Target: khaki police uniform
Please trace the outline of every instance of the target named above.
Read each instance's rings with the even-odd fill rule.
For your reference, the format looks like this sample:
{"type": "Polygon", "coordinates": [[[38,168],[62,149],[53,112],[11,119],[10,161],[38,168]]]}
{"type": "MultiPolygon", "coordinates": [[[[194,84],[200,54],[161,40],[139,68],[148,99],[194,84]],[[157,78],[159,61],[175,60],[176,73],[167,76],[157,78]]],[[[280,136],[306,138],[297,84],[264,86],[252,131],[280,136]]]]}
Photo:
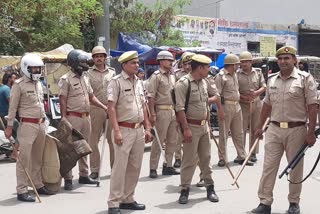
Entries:
{"type": "MultiPolygon", "coordinates": [[[[271,205],[273,201],[273,190],[277,173],[283,153],[285,152],[289,163],[301,147],[305,140],[307,133],[307,129],[305,125],[302,125],[291,128],[287,128],[288,122],[302,122],[302,124],[307,121],[307,105],[313,104],[317,104],[317,98],[316,85],[312,76],[306,72],[302,72],[295,68],[294,69],[288,79],[282,79],[281,73],[277,73],[270,77],[269,78],[266,92],[266,96],[263,101],[266,104],[272,107],[270,123],[266,133],[264,162],[262,176],[260,182],[258,193],[261,203],[267,205],[271,205]]],[[[290,203],[299,203],[302,186],[302,184],[293,184],[289,183],[289,192],[288,199],[290,203]]],[[[302,180],[303,172],[303,161],[302,159],[290,174],[290,180],[293,182],[297,182],[302,180]]]]}
{"type": "MultiPolygon", "coordinates": [[[[252,112],[250,112],[250,103],[248,102],[240,101],[240,106],[241,106],[243,122],[244,144],[245,146],[245,134],[248,127],[252,132],[250,136],[254,136],[256,130],[259,124],[259,119],[262,106],[262,102],[258,96],[251,102],[252,108],[252,112]],[[250,123],[250,119],[252,127],[249,127],[250,123]]],[[[256,91],[262,87],[266,87],[265,79],[260,69],[252,68],[251,72],[248,74],[241,69],[236,73],[238,78],[239,86],[239,90],[240,94],[246,95],[250,93],[250,90],[256,91]]],[[[249,150],[250,150],[255,140],[253,137],[249,143],[249,150]]],[[[255,149],[254,154],[258,153],[259,149],[259,145],[258,143],[255,149]]]]}
{"type": "Polygon", "coordinates": [[[42,179],[41,170],[43,163],[43,154],[45,143],[45,112],[43,102],[43,93],[41,83],[38,81],[31,81],[28,77],[24,76],[14,82],[11,92],[8,119],[8,126],[12,126],[17,112],[20,114],[21,122],[18,130],[19,150],[19,157],[16,167],[17,185],[16,189],[18,194],[27,193],[29,184],[27,176],[23,169],[22,164],[29,173],[35,185],[36,189],[38,189],[44,186],[42,179]]]}
{"type": "Polygon", "coordinates": [[[185,103],[188,87],[188,80],[190,80],[191,88],[190,96],[186,116],[189,127],[192,133],[192,142],[183,144],[183,153],[180,178],[181,178],[181,185],[182,189],[189,189],[196,166],[199,165],[202,176],[207,186],[213,184],[213,180],[211,176],[210,160],[211,158],[211,146],[209,136],[207,120],[209,112],[208,111],[208,97],[211,96],[218,95],[217,90],[208,83],[208,81],[203,79],[199,81],[194,80],[191,74],[188,74],[180,79],[176,84],[175,88],[176,102],[176,110],[177,112],[185,110],[185,103]]]}
{"type": "MultiPolygon", "coordinates": [[[[167,163],[167,167],[172,167],[173,152],[175,152],[178,135],[176,129],[177,125],[173,103],[171,93],[173,89],[175,82],[174,76],[164,70],[160,69],[160,70],[155,71],[149,80],[148,87],[148,97],[151,97],[155,99],[155,106],[156,118],[155,126],[162,144],[165,142],[165,156],[167,163]]],[[[157,142],[153,141],[151,149],[150,160],[150,169],[157,170],[159,161],[161,151],[157,142]]]]}
{"type": "Polygon", "coordinates": [[[109,82],[108,87],[108,101],[114,102],[115,104],[117,119],[123,140],[123,145],[115,145],[113,133],[112,135],[115,157],[114,164],[112,170],[110,184],[110,193],[108,203],[109,208],[119,207],[119,203],[130,203],[134,202],[134,192],[138,181],[141,168],[144,151],[145,138],[144,129],[142,123],[144,119],[143,106],[145,102],[142,83],[135,75],[134,78],[134,82],[130,81],[128,74],[123,71],[109,82]],[[130,128],[123,126],[127,124],[135,125],[130,128]],[[120,123],[125,123],[124,125],[120,123]]]}
{"type": "MultiPolygon", "coordinates": [[[[179,132],[178,134],[177,147],[175,151],[175,158],[176,160],[179,159],[181,160],[182,158],[182,152],[181,154],[182,148],[182,144],[183,138],[181,134],[179,132]]],[[[175,76],[176,81],[177,81],[182,77],[188,74],[184,69],[179,69],[177,70],[176,70],[174,74],[175,76]]]]}
{"type": "MultiPolygon", "coordinates": [[[[98,145],[101,135],[103,135],[104,131],[103,127],[104,127],[107,117],[107,113],[102,109],[93,105],[90,106],[91,128],[91,132],[90,139],[89,143],[93,153],[90,154],[90,166],[91,172],[99,172],[100,164],[100,154],[99,150],[98,145]]],[[[89,77],[90,84],[93,90],[93,94],[96,96],[99,101],[105,105],[107,105],[107,87],[109,82],[111,78],[115,76],[115,69],[106,66],[103,71],[98,70],[94,65],[87,73],[88,79],[89,77]]],[[[114,160],[113,143],[112,145],[111,135],[112,125],[108,121],[107,132],[107,140],[109,145],[110,157],[110,166],[112,167],[114,160]]]]}
{"type": "Polygon", "coordinates": [[[228,136],[229,129],[231,131],[231,135],[232,139],[237,151],[237,159],[244,160],[246,156],[244,148],[243,137],[242,118],[241,107],[239,103],[240,97],[238,80],[236,74],[231,75],[226,69],[222,69],[215,79],[216,86],[223,100],[222,104],[225,117],[224,121],[219,121],[219,147],[223,156],[219,153],[219,159],[222,161],[224,156],[226,161],[227,161],[226,143],[228,136]]]}
{"type": "MultiPolygon", "coordinates": [[[[93,92],[88,79],[84,72],[79,78],[74,72],[70,71],[61,77],[58,84],[60,88],[60,95],[67,97],[67,115],[66,119],[71,123],[72,127],[79,131],[83,136],[88,143],[91,131],[91,121],[89,113],[90,111],[90,103],[89,96],[93,96],[93,92]]],[[[78,160],[79,168],[79,175],[82,177],[88,177],[88,168],[87,155],[78,160]]],[[[65,177],[65,180],[72,180],[72,169],[65,177]]]]}

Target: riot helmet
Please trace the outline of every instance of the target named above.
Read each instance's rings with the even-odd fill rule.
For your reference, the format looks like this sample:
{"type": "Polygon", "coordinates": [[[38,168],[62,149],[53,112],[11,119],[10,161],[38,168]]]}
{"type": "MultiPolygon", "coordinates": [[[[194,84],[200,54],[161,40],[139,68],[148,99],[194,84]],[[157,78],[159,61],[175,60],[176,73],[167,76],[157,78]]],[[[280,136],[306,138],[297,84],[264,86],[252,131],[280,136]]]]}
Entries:
{"type": "Polygon", "coordinates": [[[88,70],[89,68],[88,62],[90,61],[90,57],[89,54],[79,49],[75,49],[71,51],[70,51],[68,55],[67,56],[67,64],[71,67],[73,71],[81,76],[83,72],[88,70]]]}
{"type": "Polygon", "coordinates": [[[21,60],[21,65],[20,65],[22,73],[28,77],[30,79],[34,81],[39,81],[42,74],[42,71],[44,67],[44,64],[40,56],[36,54],[32,53],[28,53],[24,55],[21,60]],[[35,71],[31,71],[35,69],[37,70],[35,71]]]}

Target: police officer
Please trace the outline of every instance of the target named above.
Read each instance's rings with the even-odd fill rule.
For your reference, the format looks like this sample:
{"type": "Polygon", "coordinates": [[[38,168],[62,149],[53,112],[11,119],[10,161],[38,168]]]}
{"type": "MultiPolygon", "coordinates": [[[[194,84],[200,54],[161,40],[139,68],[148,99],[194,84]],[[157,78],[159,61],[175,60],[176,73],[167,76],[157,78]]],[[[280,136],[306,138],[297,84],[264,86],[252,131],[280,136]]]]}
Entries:
{"type": "MultiPolygon", "coordinates": [[[[246,158],[246,154],[244,148],[243,137],[242,118],[241,107],[239,103],[240,97],[238,81],[236,74],[237,69],[240,62],[238,57],[233,54],[228,54],[224,60],[224,67],[215,78],[215,82],[219,92],[222,98],[223,109],[225,117],[224,120],[219,119],[219,147],[222,154],[219,153],[219,159],[218,166],[221,167],[225,166],[225,161],[223,160],[223,156],[227,162],[228,161],[226,149],[226,143],[228,136],[229,129],[231,131],[231,135],[232,139],[237,151],[237,157],[234,161],[235,163],[242,164],[246,158]]],[[[247,165],[253,166],[253,163],[248,160],[247,165]]]]}
{"type": "MultiPolygon", "coordinates": [[[[159,136],[161,144],[166,143],[165,148],[165,154],[166,164],[163,164],[162,175],[175,175],[180,174],[172,166],[173,154],[176,148],[178,134],[176,129],[177,125],[171,92],[173,89],[175,82],[174,76],[171,73],[172,65],[174,60],[173,56],[170,52],[166,51],[160,51],[157,56],[157,59],[160,65],[159,70],[155,71],[150,78],[148,82],[147,97],[148,95],[148,103],[150,111],[150,120],[151,124],[155,126],[159,136]]],[[[158,164],[160,156],[160,150],[158,142],[154,141],[151,148],[150,161],[150,178],[155,178],[158,176],[157,173],[158,164]]]]}
{"type": "MultiPolygon", "coordinates": [[[[115,69],[108,66],[105,63],[107,55],[105,48],[101,46],[97,46],[92,49],[92,55],[94,66],[88,70],[88,77],[94,94],[101,103],[107,106],[107,99],[106,95],[107,91],[107,86],[112,77],[115,76],[115,69]]],[[[92,149],[92,153],[90,155],[90,166],[91,172],[90,177],[95,180],[98,176],[100,165],[100,154],[99,150],[98,145],[100,138],[103,133],[103,128],[106,124],[107,114],[104,110],[93,105],[90,106],[91,128],[91,132],[89,144],[92,149]]],[[[111,123],[107,127],[107,138],[109,146],[110,158],[110,164],[112,168],[114,159],[114,155],[112,143],[111,138],[111,123]]]]}
{"type": "MultiPolygon", "coordinates": [[[[286,152],[287,161],[290,162],[304,143],[307,143],[310,147],[314,144],[316,140],[314,132],[315,131],[317,107],[317,99],[316,84],[312,76],[308,73],[299,71],[294,65],[297,61],[295,48],[290,46],[285,46],[277,50],[276,55],[280,71],[269,77],[267,86],[266,95],[263,101],[263,105],[260,118],[260,122],[257,130],[256,135],[260,137],[262,133],[261,129],[267,117],[270,117],[270,124],[266,133],[264,163],[258,191],[258,196],[260,199],[260,203],[258,207],[251,212],[255,213],[262,214],[267,214],[271,213],[271,205],[273,201],[273,190],[277,173],[283,153],[286,152]],[[305,123],[309,120],[308,129],[305,123]]],[[[290,183],[288,198],[290,205],[289,204],[288,214],[296,214],[300,213],[299,204],[302,184],[294,184],[290,183]]],[[[302,159],[291,173],[290,171],[290,180],[293,182],[298,182],[302,180],[303,172],[303,161],[302,159]]]]}
{"type": "MultiPolygon", "coordinates": [[[[88,70],[89,68],[87,64],[88,57],[85,52],[75,49],[68,53],[67,62],[71,69],[68,73],[62,76],[58,84],[60,88],[60,105],[62,120],[65,120],[71,123],[72,127],[79,131],[88,143],[91,131],[91,122],[89,113],[90,109],[90,103],[107,111],[107,106],[103,105],[94,95],[88,79],[84,72],[88,70]]],[[[87,155],[78,161],[79,167],[79,184],[96,184],[97,182],[91,179],[88,175],[88,170],[87,155]]],[[[65,179],[64,190],[73,190],[72,178],[73,178],[71,169],[64,178],[65,179]]]]}
{"type": "Polygon", "coordinates": [[[20,145],[19,159],[16,165],[17,188],[17,199],[21,201],[30,202],[34,202],[35,200],[34,196],[28,193],[28,186],[29,184],[27,176],[23,168],[24,167],[29,173],[39,194],[48,195],[53,194],[44,186],[41,174],[41,170],[43,163],[42,159],[45,143],[45,112],[43,102],[43,93],[40,81],[39,82],[44,64],[41,58],[35,54],[30,53],[23,56],[21,60],[21,70],[24,75],[14,83],[11,91],[8,120],[8,125],[5,131],[5,136],[9,139],[12,135],[13,123],[16,116],[16,112],[18,111],[21,123],[18,133],[18,138],[20,145]]]}
{"type": "MultiPolygon", "coordinates": [[[[255,140],[254,135],[254,131],[258,126],[262,103],[260,99],[260,95],[265,92],[266,88],[264,77],[260,69],[252,67],[252,57],[251,52],[245,51],[240,54],[239,58],[240,58],[241,69],[238,70],[236,74],[239,82],[240,104],[242,112],[243,122],[244,144],[245,146],[245,134],[249,126],[250,137],[249,142],[249,148],[250,150],[255,140]]],[[[256,154],[258,153],[258,145],[257,145],[250,159],[252,162],[256,162],[257,160],[256,154]]]]}
{"type": "Polygon", "coordinates": [[[111,175],[110,186],[110,192],[108,202],[108,214],[121,214],[120,209],[141,210],[145,210],[145,205],[137,203],[134,199],[135,188],[138,181],[142,163],[145,142],[150,142],[152,137],[150,132],[151,130],[151,125],[148,119],[142,83],[136,76],[139,66],[138,52],[134,51],[129,51],[122,54],[118,60],[122,67],[122,72],[111,80],[108,86],[108,112],[113,128],[112,132],[115,156],[115,159],[111,175]]]}
{"type": "Polygon", "coordinates": [[[197,54],[192,57],[191,65],[192,69],[191,73],[181,78],[176,84],[175,88],[177,117],[181,125],[184,139],[183,152],[180,179],[181,177],[181,193],[179,199],[179,204],[184,204],[188,203],[189,192],[190,186],[195,169],[198,163],[207,189],[207,198],[212,202],[218,202],[219,199],[214,190],[214,183],[211,174],[210,162],[211,156],[211,151],[208,128],[208,98],[210,95],[214,99],[218,94],[217,90],[209,85],[207,81],[203,79],[206,78],[210,69],[211,59],[201,54],[197,54]],[[186,101],[188,98],[188,91],[190,91],[188,104],[186,101]]]}
{"type": "MultiPolygon", "coordinates": [[[[177,81],[182,77],[191,72],[191,58],[196,54],[194,53],[188,52],[184,52],[181,57],[181,68],[177,69],[174,73],[176,81],[177,81]]],[[[182,142],[183,140],[182,135],[178,135],[177,147],[175,153],[175,161],[174,166],[175,168],[179,168],[181,166],[181,162],[182,154],[181,155],[182,147],[182,142]]]]}

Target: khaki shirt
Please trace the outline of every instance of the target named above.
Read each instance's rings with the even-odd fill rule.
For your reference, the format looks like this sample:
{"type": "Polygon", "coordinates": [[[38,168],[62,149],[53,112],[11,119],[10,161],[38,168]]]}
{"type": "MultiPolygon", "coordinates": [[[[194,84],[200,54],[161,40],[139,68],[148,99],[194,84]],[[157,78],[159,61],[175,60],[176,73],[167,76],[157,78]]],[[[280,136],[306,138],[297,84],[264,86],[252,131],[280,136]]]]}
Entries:
{"type": "Polygon", "coordinates": [[[249,73],[244,72],[241,68],[236,74],[238,79],[239,85],[239,90],[240,94],[247,94],[252,90],[256,91],[262,87],[266,87],[266,85],[264,77],[260,69],[252,68],[252,71],[249,73]]]}
{"type": "Polygon", "coordinates": [[[113,68],[109,67],[107,67],[107,65],[103,71],[98,70],[95,65],[87,72],[88,79],[89,77],[90,84],[93,90],[93,94],[98,98],[98,100],[104,104],[107,104],[107,88],[108,84],[110,81],[115,75],[115,71],[113,68]]]}
{"type": "Polygon", "coordinates": [[[168,74],[164,71],[160,69],[160,70],[155,71],[150,78],[148,84],[147,92],[147,96],[150,97],[155,98],[155,104],[158,105],[173,105],[172,97],[171,95],[171,91],[173,90],[175,82],[175,78],[172,74],[168,74]]]}
{"type": "Polygon", "coordinates": [[[79,112],[81,113],[90,111],[90,103],[89,96],[93,96],[93,91],[89,83],[89,81],[85,73],[84,72],[80,78],[74,73],[75,72],[70,71],[69,72],[61,77],[59,82],[58,85],[60,88],[60,95],[66,96],[67,98],[67,112],[71,111],[75,112],[79,112]]]}
{"type": "Polygon", "coordinates": [[[222,98],[223,97],[227,100],[238,101],[240,100],[239,85],[238,81],[237,76],[236,74],[231,75],[226,69],[222,69],[219,73],[219,74],[215,76],[215,80],[216,86],[222,98]]]}
{"type": "Polygon", "coordinates": [[[177,81],[182,77],[188,74],[188,72],[187,72],[182,69],[179,69],[174,72],[175,80],[177,81]]]}
{"type": "Polygon", "coordinates": [[[272,107],[271,116],[271,121],[284,122],[305,122],[307,119],[307,105],[313,104],[317,104],[317,97],[316,84],[313,77],[308,73],[299,71],[299,70],[295,68],[287,80],[282,80],[280,72],[275,74],[269,78],[265,97],[263,101],[267,104],[272,107]]]}
{"type": "Polygon", "coordinates": [[[208,110],[208,97],[218,95],[217,91],[207,80],[203,79],[199,81],[194,80],[194,79],[190,73],[183,77],[177,82],[175,87],[176,105],[176,110],[177,112],[185,110],[185,103],[187,94],[188,86],[189,86],[188,79],[190,80],[191,88],[189,101],[188,105],[188,109],[186,113],[186,118],[190,119],[203,120],[207,120],[208,110]]]}
{"type": "Polygon", "coordinates": [[[115,76],[110,82],[108,86],[108,101],[112,101],[112,102],[116,103],[116,113],[118,122],[125,122],[138,123],[144,121],[143,106],[145,102],[143,91],[142,81],[140,80],[134,75],[134,82],[130,81],[130,78],[126,72],[122,71],[119,75],[115,76]]]}
{"type": "Polygon", "coordinates": [[[23,118],[38,118],[36,119],[44,118],[45,116],[44,103],[43,105],[44,96],[42,88],[40,81],[31,81],[28,77],[24,76],[19,79],[15,81],[11,90],[10,99],[8,118],[8,126],[13,126],[13,122],[16,115],[17,110],[20,117],[23,118]]]}

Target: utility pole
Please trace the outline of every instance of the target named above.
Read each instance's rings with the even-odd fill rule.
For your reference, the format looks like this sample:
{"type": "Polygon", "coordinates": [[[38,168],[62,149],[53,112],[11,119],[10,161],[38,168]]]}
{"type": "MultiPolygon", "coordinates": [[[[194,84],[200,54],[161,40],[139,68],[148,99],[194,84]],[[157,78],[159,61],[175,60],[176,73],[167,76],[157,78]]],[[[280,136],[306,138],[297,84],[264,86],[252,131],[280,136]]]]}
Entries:
{"type": "Polygon", "coordinates": [[[109,4],[110,4],[109,0],[100,0],[101,5],[102,4],[104,12],[104,16],[100,16],[96,18],[95,26],[96,28],[96,44],[104,47],[106,50],[108,54],[109,57],[110,55],[110,19],[109,4]]]}

